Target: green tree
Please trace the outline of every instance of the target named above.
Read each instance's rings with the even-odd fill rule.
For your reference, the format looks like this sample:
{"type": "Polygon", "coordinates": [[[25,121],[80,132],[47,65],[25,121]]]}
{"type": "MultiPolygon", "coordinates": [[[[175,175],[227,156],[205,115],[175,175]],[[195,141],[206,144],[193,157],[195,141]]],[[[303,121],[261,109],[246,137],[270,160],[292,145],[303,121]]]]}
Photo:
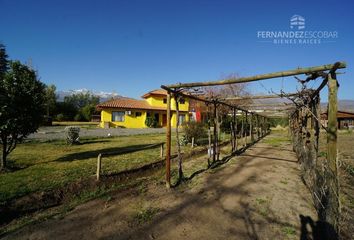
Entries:
{"type": "Polygon", "coordinates": [[[90,121],[92,115],[95,111],[95,107],[99,102],[99,97],[94,95],[90,92],[86,92],[82,93],[79,93],[64,97],[64,103],[71,105],[75,107],[77,112],[74,118],[75,121],[79,121],[83,120],[90,121]]]}
{"type": "Polygon", "coordinates": [[[55,112],[55,116],[56,120],[61,121],[72,120],[77,113],[77,111],[76,107],[69,103],[63,102],[57,102],[56,105],[55,112]]]}
{"type": "Polygon", "coordinates": [[[5,46],[2,44],[0,44],[0,80],[2,80],[8,68],[8,57],[6,53],[5,46]]]}
{"type": "Polygon", "coordinates": [[[96,104],[89,104],[85,106],[80,110],[81,115],[86,121],[90,121],[91,120],[91,116],[95,113],[96,109],[96,104]]]}
{"type": "Polygon", "coordinates": [[[56,90],[56,86],[52,84],[47,86],[46,85],[45,92],[46,110],[46,114],[48,118],[52,113],[53,115],[54,109],[55,111],[57,95],[55,94],[56,90]]]}
{"type": "MultiPolygon", "coordinates": [[[[43,118],[44,107],[45,101],[45,85],[37,79],[35,71],[17,61],[7,61],[5,66],[6,71],[2,73],[2,76],[0,80],[0,107],[0,141],[2,148],[2,155],[0,163],[0,171],[6,169],[6,160],[11,151],[15,149],[16,145],[29,135],[37,130],[43,118]]],[[[3,57],[0,61],[2,62],[7,59],[3,57]]]]}
{"type": "Polygon", "coordinates": [[[64,98],[64,102],[69,103],[75,106],[78,110],[82,108],[87,105],[94,104],[92,105],[97,105],[99,102],[99,98],[100,97],[96,96],[90,92],[82,92],[84,93],[79,93],[73,94],[64,98]]]}

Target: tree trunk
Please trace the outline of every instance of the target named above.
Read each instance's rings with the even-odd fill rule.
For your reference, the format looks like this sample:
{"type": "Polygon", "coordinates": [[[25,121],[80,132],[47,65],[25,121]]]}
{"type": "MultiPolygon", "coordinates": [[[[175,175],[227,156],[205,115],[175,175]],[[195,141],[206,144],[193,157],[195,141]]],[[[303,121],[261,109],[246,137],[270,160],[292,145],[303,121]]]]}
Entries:
{"type": "Polygon", "coordinates": [[[6,150],[7,146],[6,137],[4,141],[4,139],[2,139],[2,155],[0,163],[0,171],[2,171],[6,169],[6,160],[7,154],[6,150]]]}

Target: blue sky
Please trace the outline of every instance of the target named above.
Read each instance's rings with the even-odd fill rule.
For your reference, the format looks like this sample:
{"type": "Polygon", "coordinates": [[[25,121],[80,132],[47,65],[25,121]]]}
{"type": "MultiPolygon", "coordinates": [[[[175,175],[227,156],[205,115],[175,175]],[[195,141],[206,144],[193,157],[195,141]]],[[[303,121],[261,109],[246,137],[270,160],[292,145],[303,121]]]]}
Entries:
{"type": "MultiPolygon", "coordinates": [[[[354,60],[354,13],[354,1],[348,1],[247,1],[172,1],[168,0],[114,1],[64,1],[39,1],[0,0],[1,18],[0,42],[6,45],[10,58],[26,62],[31,61],[33,66],[37,70],[42,81],[48,84],[55,84],[59,90],[71,90],[84,88],[96,91],[116,92],[125,96],[138,97],[147,91],[169,83],[216,80],[230,74],[245,76],[276,71],[333,63],[339,60],[347,62],[348,68],[341,71],[346,73],[338,76],[341,86],[339,92],[340,99],[354,99],[352,80],[354,76],[352,68],[354,60]],[[297,13],[306,19],[306,31],[337,31],[339,37],[333,42],[317,44],[295,45],[280,45],[262,42],[257,37],[257,31],[290,31],[290,17],[297,13]]],[[[249,90],[255,93],[283,90],[291,92],[296,89],[296,80],[292,77],[249,84],[249,90]]],[[[323,102],[326,97],[325,91],[322,96],[323,102]]]]}

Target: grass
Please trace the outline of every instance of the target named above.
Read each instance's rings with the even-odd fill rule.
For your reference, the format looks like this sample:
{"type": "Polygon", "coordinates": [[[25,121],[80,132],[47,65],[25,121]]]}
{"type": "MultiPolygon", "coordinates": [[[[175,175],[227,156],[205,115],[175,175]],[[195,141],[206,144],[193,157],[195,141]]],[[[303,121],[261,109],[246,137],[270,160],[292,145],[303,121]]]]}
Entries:
{"type": "Polygon", "coordinates": [[[354,167],[353,166],[348,164],[345,168],[346,171],[349,175],[354,176],[354,167]]]}
{"type": "Polygon", "coordinates": [[[256,204],[257,202],[256,208],[259,214],[264,217],[268,217],[269,213],[269,201],[267,199],[261,198],[256,198],[256,204]]]}
{"type": "Polygon", "coordinates": [[[143,224],[151,221],[153,218],[160,210],[159,208],[151,207],[147,207],[149,208],[144,208],[139,211],[135,214],[133,218],[136,223],[139,224],[143,224]]]}
{"type": "Polygon", "coordinates": [[[284,135],[280,136],[274,136],[264,139],[263,142],[270,145],[274,147],[281,146],[282,144],[290,141],[289,138],[285,137],[284,136],[284,135]]]}
{"type": "Polygon", "coordinates": [[[294,236],[296,234],[296,230],[292,227],[290,226],[286,226],[282,228],[282,232],[284,233],[288,236],[294,236]]]}
{"type": "Polygon", "coordinates": [[[285,185],[289,184],[288,183],[288,181],[286,180],[280,180],[280,184],[281,183],[285,185]]]}
{"type": "MultiPolygon", "coordinates": [[[[124,136],[107,138],[93,138],[81,139],[81,145],[67,145],[64,140],[57,140],[42,142],[34,140],[18,145],[16,149],[8,156],[8,165],[12,168],[17,170],[0,174],[0,205],[11,199],[17,198],[33,192],[52,190],[63,186],[68,183],[86,179],[96,174],[97,159],[98,153],[103,153],[102,162],[102,174],[111,174],[141,167],[141,166],[158,161],[160,158],[160,147],[156,147],[129,153],[120,154],[120,152],[133,151],[140,148],[148,147],[153,144],[165,142],[166,134],[144,134],[146,135],[124,136]],[[116,153],[114,154],[107,156],[103,154],[112,152],[116,153]]],[[[175,137],[172,137],[172,153],[176,153],[176,146],[175,137]]],[[[193,150],[189,146],[182,146],[182,151],[187,153],[193,150]]],[[[199,146],[194,148],[195,151],[203,146],[199,146]]]]}
{"type": "MultiPolygon", "coordinates": [[[[136,168],[160,160],[160,148],[158,147],[142,151],[125,154],[119,154],[119,152],[143,147],[149,144],[155,144],[165,141],[165,134],[147,134],[136,136],[125,136],[106,138],[99,138],[81,139],[82,144],[70,146],[63,140],[55,140],[43,142],[34,140],[18,145],[16,149],[9,155],[9,164],[15,171],[0,174],[0,204],[2,205],[9,201],[31,193],[45,191],[59,188],[70,182],[81,181],[93,177],[96,171],[97,157],[98,153],[104,153],[113,151],[117,153],[111,156],[103,155],[102,162],[102,168],[103,174],[116,173],[126,170],[136,168]]],[[[23,226],[50,218],[63,216],[75,207],[92,199],[101,198],[108,203],[111,198],[109,194],[116,189],[125,187],[132,184],[138,183],[139,179],[132,179],[129,183],[103,187],[99,187],[96,189],[84,191],[58,207],[54,207],[37,213],[33,215],[24,216],[15,220],[5,228],[1,229],[0,235],[6,232],[10,232],[23,226]]],[[[139,222],[149,221],[159,210],[155,208],[140,209],[136,216],[136,220],[139,222]]],[[[206,158],[184,166],[185,172],[188,175],[199,169],[206,167],[206,158]]],[[[182,150],[185,154],[205,147],[199,145],[193,149],[189,146],[182,146],[182,150]]],[[[140,194],[144,194],[147,190],[146,182],[141,181],[137,187],[140,194]]],[[[172,154],[176,153],[176,144],[174,134],[172,132],[172,154]]],[[[161,183],[164,174],[162,169],[160,175],[154,177],[157,182],[161,183]]],[[[171,170],[176,172],[177,165],[174,161],[171,170]]]]}
{"type": "MultiPolygon", "coordinates": [[[[115,151],[117,154],[110,156],[103,156],[102,161],[102,168],[103,174],[120,172],[126,170],[137,168],[156,161],[160,158],[160,148],[157,147],[127,154],[119,154],[120,151],[132,150],[153,144],[165,141],[165,134],[146,134],[148,135],[130,136],[124,136],[112,138],[87,139],[82,141],[81,145],[68,146],[64,141],[36,142],[37,141],[20,144],[9,156],[9,165],[18,170],[2,174],[0,174],[0,204],[11,199],[19,197],[33,192],[50,190],[78,180],[87,178],[94,175],[96,170],[97,158],[98,153],[103,153],[115,151]]],[[[175,144],[173,140],[172,145],[172,152],[175,152],[175,144]]]]}
{"type": "Polygon", "coordinates": [[[4,234],[12,232],[20,228],[30,224],[38,223],[43,221],[54,217],[58,219],[63,218],[66,214],[77,206],[88,201],[93,199],[100,198],[106,201],[106,205],[111,199],[110,192],[121,189],[141,183],[147,179],[136,179],[126,184],[114,184],[108,188],[100,187],[94,190],[81,192],[81,194],[77,196],[71,201],[56,207],[51,208],[44,211],[41,211],[34,215],[26,215],[12,222],[8,225],[1,229],[0,230],[0,239],[3,233],[4,234]]]}
{"type": "Polygon", "coordinates": [[[260,205],[267,203],[267,200],[266,200],[262,198],[257,198],[256,200],[257,204],[261,204],[260,205]]]}

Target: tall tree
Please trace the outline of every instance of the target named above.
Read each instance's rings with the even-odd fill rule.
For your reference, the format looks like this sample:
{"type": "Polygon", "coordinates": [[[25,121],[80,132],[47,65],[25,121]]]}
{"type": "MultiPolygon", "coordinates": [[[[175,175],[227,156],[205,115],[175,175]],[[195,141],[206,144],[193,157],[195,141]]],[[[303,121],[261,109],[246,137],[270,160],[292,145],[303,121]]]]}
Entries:
{"type": "Polygon", "coordinates": [[[8,61],[8,69],[4,72],[0,82],[0,91],[1,95],[0,102],[0,141],[2,148],[2,154],[0,164],[0,171],[6,169],[6,161],[8,154],[15,149],[16,145],[29,135],[37,130],[43,118],[44,107],[45,101],[45,85],[37,79],[35,71],[17,61],[8,61]]]}
{"type": "Polygon", "coordinates": [[[99,97],[95,95],[90,92],[86,92],[82,93],[79,93],[64,97],[64,102],[66,103],[75,106],[77,110],[77,114],[75,117],[75,121],[84,120],[88,121],[91,119],[91,115],[93,114],[95,110],[95,106],[99,103],[99,97]]]}
{"type": "Polygon", "coordinates": [[[78,93],[67,96],[64,98],[64,102],[70,103],[74,105],[77,109],[80,109],[87,105],[93,104],[97,105],[99,102],[99,97],[95,95],[88,91],[89,92],[86,92],[78,93]]]}
{"type": "Polygon", "coordinates": [[[0,44],[0,80],[2,80],[8,68],[8,57],[6,53],[5,46],[2,44],[0,44]]]}
{"type": "Polygon", "coordinates": [[[56,92],[56,86],[52,84],[47,86],[46,85],[45,91],[46,109],[46,114],[48,118],[51,114],[53,114],[54,108],[55,110],[57,96],[55,92],[56,92]]]}

